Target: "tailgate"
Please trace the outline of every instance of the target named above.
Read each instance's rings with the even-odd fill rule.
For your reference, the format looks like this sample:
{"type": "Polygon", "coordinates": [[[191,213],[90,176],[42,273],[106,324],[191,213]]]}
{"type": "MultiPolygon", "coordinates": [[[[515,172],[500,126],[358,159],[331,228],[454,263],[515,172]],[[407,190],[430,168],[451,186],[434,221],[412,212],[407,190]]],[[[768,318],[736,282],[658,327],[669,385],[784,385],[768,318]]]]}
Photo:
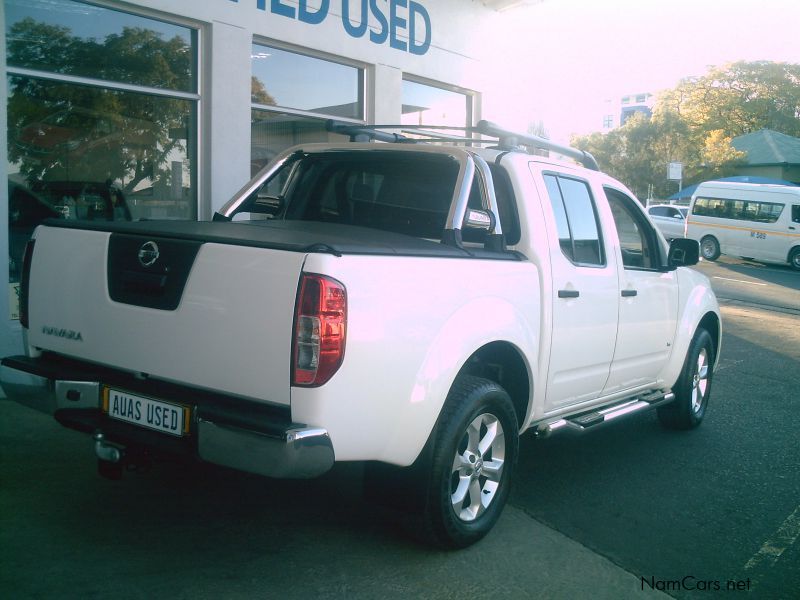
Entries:
{"type": "Polygon", "coordinates": [[[280,404],[289,404],[291,335],[298,281],[305,258],[305,253],[209,242],[98,231],[42,227],[38,228],[30,278],[28,343],[41,349],[163,379],[280,404]]]}

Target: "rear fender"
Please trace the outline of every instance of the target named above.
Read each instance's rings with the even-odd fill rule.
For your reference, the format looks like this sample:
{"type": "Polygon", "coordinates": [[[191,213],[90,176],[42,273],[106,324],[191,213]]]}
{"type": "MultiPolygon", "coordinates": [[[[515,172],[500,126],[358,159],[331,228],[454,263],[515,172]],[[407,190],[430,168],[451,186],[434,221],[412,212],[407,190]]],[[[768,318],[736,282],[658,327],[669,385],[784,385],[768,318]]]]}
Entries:
{"type": "Polygon", "coordinates": [[[507,300],[496,298],[480,298],[462,307],[446,322],[431,345],[420,368],[417,372],[407,402],[394,421],[394,426],[385,436],[386,443],[380,454],[380,460],[401,465],[410,465],[422,450],[434,428],[448,393],[456,378],[467,362],[479,349],[492,342],[501,341],[509,343],[517,349],[527,367],[529,380],[531,376],[531,364],[537,364],[538,329],[529,316],[539,315],[538,306],[529,306],[525,315],[507,300]]]}

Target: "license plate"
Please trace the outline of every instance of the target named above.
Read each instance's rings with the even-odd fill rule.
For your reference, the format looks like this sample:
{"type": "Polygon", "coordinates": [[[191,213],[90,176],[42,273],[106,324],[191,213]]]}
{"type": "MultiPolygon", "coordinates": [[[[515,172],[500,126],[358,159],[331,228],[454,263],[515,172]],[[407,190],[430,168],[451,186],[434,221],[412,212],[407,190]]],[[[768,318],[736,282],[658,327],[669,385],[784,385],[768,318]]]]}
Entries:
{"type": "Polygon", "coordinates": [[[109,417],[144,427],[153,430],[179,437],[189,432],[189,408],[182,406],[153,399],[110,388],[104,388],[104,408],[109,417]]]}

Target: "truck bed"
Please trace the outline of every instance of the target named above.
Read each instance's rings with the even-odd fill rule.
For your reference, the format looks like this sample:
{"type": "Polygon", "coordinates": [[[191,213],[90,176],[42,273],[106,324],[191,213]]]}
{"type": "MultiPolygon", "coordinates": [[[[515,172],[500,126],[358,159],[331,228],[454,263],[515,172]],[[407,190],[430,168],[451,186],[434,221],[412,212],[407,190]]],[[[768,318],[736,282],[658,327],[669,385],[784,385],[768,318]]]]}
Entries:
{"type": "Polygon", "coordinates": [[[340,255],[390,255],[428,257],[472,258],[518,260],[520,256],[512,252],[491,252],[478,247],[459,248],[434,241],[377,229],[334,223],[285,220],[273,220],[238,222],[153,221],[126,222],[88,221],[72,221],[52,219],[45,222],[47,226],[54,227],[165,238],[280,250],[294,252],[313,252],[340,255]]]}

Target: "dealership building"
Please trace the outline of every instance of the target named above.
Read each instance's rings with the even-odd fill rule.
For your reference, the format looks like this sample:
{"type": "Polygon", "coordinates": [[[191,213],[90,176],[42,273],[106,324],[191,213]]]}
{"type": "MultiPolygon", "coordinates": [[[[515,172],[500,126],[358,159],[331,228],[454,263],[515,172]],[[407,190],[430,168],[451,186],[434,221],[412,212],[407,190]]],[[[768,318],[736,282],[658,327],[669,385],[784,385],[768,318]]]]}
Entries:
{"type": "Polygon", "coordinates": [[[35,226],[46,218],[109,220],[166,219],[208,219],[250,176],[286,147],[298,143],[345,139],[324,129],[329,118],[355,123],[385,123],[469,125],[480,119],[487,67],[483,34],[505,8],[524,3],[515,0],[112,0],[2,0],[4,71],[2,93],[3,170],[8,183],[0,195],[0,276],[8,280],[8,292],[0,295],[0,356],[20,352],[23,340],[17,314],[22,252],[35,226]]]}

